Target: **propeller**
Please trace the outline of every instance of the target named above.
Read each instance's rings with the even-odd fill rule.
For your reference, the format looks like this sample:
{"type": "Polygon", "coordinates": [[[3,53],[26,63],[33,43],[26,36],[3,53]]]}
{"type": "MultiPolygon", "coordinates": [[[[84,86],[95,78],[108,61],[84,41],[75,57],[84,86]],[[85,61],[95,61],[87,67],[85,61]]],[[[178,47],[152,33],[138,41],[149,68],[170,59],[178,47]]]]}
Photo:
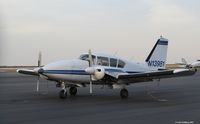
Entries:
{"type": "MultiPolygon", "coordinates": [[[[93,66],[92,55],[91,50],[90,48],[88,53],[89,61],[89,67],[92,67],[93,66]]],[[[92,85],[92,75],[90,75],[90,94],[92,94],[92,88],[93,90],[92,85]]]]}
{"type": "MultiPolygon", "coordinates": [[[[39,68],[38,72],[40,71],[41,63],[42,56],[41,51],[39,51],[38,60],[38,70],[39,68]]],[[[39,91],[40,79],[39,81],[40,77],[40,74],[38,73],[38,76],[36,89],[37,93],[39,91]]]]}

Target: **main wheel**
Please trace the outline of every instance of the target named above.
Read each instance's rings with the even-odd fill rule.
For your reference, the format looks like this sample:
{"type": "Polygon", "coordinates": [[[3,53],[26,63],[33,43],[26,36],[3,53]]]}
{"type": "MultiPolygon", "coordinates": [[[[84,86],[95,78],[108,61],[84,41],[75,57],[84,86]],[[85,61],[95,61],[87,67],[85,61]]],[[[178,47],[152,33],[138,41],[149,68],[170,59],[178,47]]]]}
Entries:
{"type": "Polygon", "coordinates": [[[67,97],[67,93],[66,90],[62,90],[59,92],[59,96],[61,99],[65,99],[67,97]]]}
{"type": "Polygon", "coordinates": [[[70,87],[69,91],[70,95],[75,96],[77,93],[77,88],[75,87],[70,87]]]}
{"type": "Polygon", "coordinates": [[[128,98],[128,90],[124,88],[125,89],[121,89],[120,94],[121,98],[123,99],[128,98]]]}

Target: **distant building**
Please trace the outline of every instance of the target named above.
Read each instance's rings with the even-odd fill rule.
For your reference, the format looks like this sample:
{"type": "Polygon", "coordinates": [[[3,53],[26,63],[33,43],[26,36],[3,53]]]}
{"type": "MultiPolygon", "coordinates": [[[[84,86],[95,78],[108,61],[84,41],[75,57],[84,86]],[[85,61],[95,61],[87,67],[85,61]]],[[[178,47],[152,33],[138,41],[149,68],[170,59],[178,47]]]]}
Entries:
{"type": "Polygon", "coordinates": [[[176,63],[174,64],[167,64],[166,67],[168,69],[174,69],[181,68],[185,68],[185,64],[180,63],[176,63]]]}

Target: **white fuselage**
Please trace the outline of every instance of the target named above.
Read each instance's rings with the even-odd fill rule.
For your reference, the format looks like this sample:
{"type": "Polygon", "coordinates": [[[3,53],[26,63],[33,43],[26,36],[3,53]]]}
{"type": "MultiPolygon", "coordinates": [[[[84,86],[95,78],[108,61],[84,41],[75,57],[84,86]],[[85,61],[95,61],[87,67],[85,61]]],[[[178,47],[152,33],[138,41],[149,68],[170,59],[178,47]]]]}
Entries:
{"type": "Polygon", "coordinates": [[[196,61],[197,62],[194,62],[190,65],[195,68],[200,68],[200,61],[196,61]]]}
{"type": "MultiPolygon", "coordinates": [[[[44,75],[45,75],[50,79],[68,82],[73,83],[89,83],[90,79],[90,75],[85,71],[89,66],[89,62],[86,60],[80,58],[78,59],[71,60],[67,60],[59,61],[54,63],[48,64],[43,67],[42,67],[44,71],[44,75]]],[[[100,66],[104,68],[106,72],[108,70],[110,71],[108,72],[125,73],[135,73],[151,71],[153,70],[146,65],[148,64],[141,64],[133,62],[128,61],[124,59],[116,58],[115,56],[111,56],[103,54],[95,54],[94,62],[94,66],[100,66]],[[108,58],[108,62],[106,64],[106,61],[101,61],[104,65],[98,63],[99,60],[98,57],[106,57],[102,59],[108,58]],[[111,58],[115,59],[117,60],[116,65],[116,67],[111,66],[111,58]],[[121,61],[125,62],[123,67],[118,67],[120,62],[121,61]]]]}

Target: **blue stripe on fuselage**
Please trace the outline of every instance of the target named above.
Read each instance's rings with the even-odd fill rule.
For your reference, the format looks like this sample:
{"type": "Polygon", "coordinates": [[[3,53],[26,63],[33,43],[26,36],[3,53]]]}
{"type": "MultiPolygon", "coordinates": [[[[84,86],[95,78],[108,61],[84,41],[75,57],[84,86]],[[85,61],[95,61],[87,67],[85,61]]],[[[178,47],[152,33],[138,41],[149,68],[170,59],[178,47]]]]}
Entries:
{"type": "Polygon", "coordinates": [[[111,72],[115,72],[124,73],[124,71],[119,69],[105,69],[105,71],[111,72]]]}
{"type": "MultiPolygon", "coordinates": [[[[64,74],[79,75],[90,75],[86,72],[84,71],[86,70],[44,70],[44,73],[47,74],[64,74]]],[[[138,73],[140,72],[128,71],[126,72],[122,70],[118,69],[105,69],[105,71],[111,72],[126,73],[138,73]]]]}
{"type": "Polygon", "coordinates": [[[44,70],[44,73],[49,74],[66,74],[79,75],[90,75],[84,71],[86,70],[44,70]]]}
{"type": "Polygon", "coordinates": [[[127,73],[131,73],[130,74],[136,73],[140,73],[142,72],[138,72],[130,71],[125,72],[127,73]]]}

